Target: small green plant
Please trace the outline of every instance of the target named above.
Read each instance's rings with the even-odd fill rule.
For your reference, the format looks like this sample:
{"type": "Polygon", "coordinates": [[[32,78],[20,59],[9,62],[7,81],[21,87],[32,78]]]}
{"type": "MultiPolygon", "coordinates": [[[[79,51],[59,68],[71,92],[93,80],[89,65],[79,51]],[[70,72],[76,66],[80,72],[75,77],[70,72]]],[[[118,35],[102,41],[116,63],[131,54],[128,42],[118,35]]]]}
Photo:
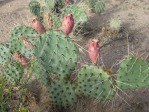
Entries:
{"type": "Polygon", "coordinates": [[[24,107],[21,107],[20,111],[17,112],[31,112],[29,111],[28,110],[28,109],[24,107]]]}
{"type": "Polygon", "coordinates": [[[7,112],[8,110],[8,106],[11,99],[12,93],[12,86],[11,85],[7,83],[7,81],[0,72],[0,112],[7,112]]]}
{"type": "Polygon", "coordinates": [[[111,18],[110,24],[110,28],[115,31],[119,32],[121,28],[121,21],[120,20],[112,19],[111,18]]]}
{"type": "Polygon", "coordinates": [[[0,84],[0,110],[1,112],[5,112],[6,110],[4,98],[4,83],[3,79],[1,79],[0,84]]]}

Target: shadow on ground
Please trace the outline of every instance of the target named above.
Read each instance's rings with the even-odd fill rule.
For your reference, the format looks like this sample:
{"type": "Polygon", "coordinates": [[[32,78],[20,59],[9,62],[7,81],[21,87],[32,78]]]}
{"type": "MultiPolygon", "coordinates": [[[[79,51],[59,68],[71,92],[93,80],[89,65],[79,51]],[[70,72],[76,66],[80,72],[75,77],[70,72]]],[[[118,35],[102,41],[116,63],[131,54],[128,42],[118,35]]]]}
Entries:
{"type": "Polygon", "coordinates": [[[0,6],[5,5],[9,2],[13,2],[15,0],[0,0],[0,6]]]}

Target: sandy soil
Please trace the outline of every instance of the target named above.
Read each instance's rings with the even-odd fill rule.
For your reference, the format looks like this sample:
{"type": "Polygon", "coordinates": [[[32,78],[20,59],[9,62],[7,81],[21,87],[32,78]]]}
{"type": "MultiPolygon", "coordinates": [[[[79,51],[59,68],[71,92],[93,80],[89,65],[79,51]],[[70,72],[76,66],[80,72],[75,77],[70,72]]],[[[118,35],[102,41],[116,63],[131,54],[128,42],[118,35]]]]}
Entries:
{"type": "MultiPolygon", "coordinates": [[[[101,57],[103,62],[105,66],[110,68],[113,65],[119,60],[126,55],[127,55],[128,51],[135,53],[139,55],[147,56],[149,51],[149,43],[148,45],[149,39],[149,4],[148,0],[105,0],[106,2],[106,7],[105,11],[101,14],[91,14],[91,19],[92,27],[96,28],[97,29],[94,35],[83,37],[86,38],[82,41],[85,47],[86,43],[86,39],[87,41],[89,36],[89,38],[97,38],[101,39],[100,34],[101,33],[99,33],[101,29],[111,18],[115,18],[121,20],[123,24],[121,25],[127,30],[125,30],[125,34],[123,39],[119,39],[111,42],[103,47],[102,46],[101,52],[102,56],[101,57]],[[128,38],[126,38],[127,36],[128,34],[128,38]]],[[[127,91],[128,96],[121,92],[120,94],[123,98],[119,97],[118,95],[103,107],[101,107],[102,103],[95,104],[94,106],[90,104],[92,101],[85,100],[81,99],[80,100],[75,106],[68,110],[68,112],[123,112],[149,112],[149,90],[147,87],[145,90],[127,91]]],[[[0,36],[0,42],[8,42],[9,40],[10,31],[16,26],[21,25],[29,25],[29,22],[31,18],[31,14],[29,13],[26,0],[6,0],[3,2],[0,1],[0,36]]],[[[116,65],[113,69],[115,71],[117,67],[116,65]]],[[[147,60],[149,60],[148,57],[147,60]]]]}

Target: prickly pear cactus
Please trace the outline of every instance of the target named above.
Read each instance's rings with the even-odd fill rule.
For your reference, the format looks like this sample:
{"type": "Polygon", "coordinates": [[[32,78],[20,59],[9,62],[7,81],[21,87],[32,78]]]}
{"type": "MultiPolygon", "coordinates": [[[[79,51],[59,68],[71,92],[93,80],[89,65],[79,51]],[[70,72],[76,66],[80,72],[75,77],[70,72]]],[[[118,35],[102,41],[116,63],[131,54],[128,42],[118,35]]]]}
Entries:
{"type": "Polygon", "coordinates": [[[77,97],[75,92],[75,88],[73,86],[69,81],[58,80],[54,82],[50,85],[49,89],[50,97],[52,101],[52,104],[61,106],[66,107],[71,106],[77,101],[77,97]]]}
{"type": "Polygon", "coordinates": [[[10,41],[10,49],[12,53],[13,51],[13,53],[18,51],[19,52],[23,55],[27,57],[29,57],[33,55],[33,50],[32,50],[34,45],[38,39],[39,35],[35,30],[29,27],[25,26],[19,26],[15,28],[14,27],[14,31],[13,29],[11,34],[10,41]]]}
{"type": "Polygon", "coordinates": [[[40,39],[37,43],[35,49],[35,56],[36,56],[39,63],[42,64],[45,69],[49,72],[51,72],[55,74],[60,78],[69,78],[71,74],[71,72],[75,69],[78,59],[78,50],[76,46],[70,39],[71,38],[66,38],[69,36],[65,36],[62,32],[54,31],[47,31],[40,39]]]}
{"type": "Polygon", "coordinates": [[[7,44],[0,44],[0,63],[1,65],[5,65],[11,58],[11,54],[9,49],[9,45],[7,44]]]}
{"type": "Polygon", "coordinates": [[[137,89],[145,87],[149,85],[149,63],[147,61],[131,56],[129,56],[125,58],[120,65],[120,67],[118,71],[117,82],[118,86],[122,89],[137,89]]]}
{"type": "Polygon", "coordinates": [[[107,100],[114,96],[115,94],[115,90],[112,84],[113,82],[112,77],[109,75],[104,71],[100,68],[98,68],[94,66],[86,66],[82,68],[81,69],[77,77],[78,77],[78,86],[77,90],[78,94],[83,94],[83,95],[88,97],[97,99],[98,100],[107,100]]]}
{"type": "Polygon", "coordinates": [[[18,83],[22,77],[24,72],[24,70],[23,66],[22,66],[18,63],[10,63],[6,65],[2,68],[1,74],[2,74],[6,79],[9,83],[14,84],[18,83]]]}

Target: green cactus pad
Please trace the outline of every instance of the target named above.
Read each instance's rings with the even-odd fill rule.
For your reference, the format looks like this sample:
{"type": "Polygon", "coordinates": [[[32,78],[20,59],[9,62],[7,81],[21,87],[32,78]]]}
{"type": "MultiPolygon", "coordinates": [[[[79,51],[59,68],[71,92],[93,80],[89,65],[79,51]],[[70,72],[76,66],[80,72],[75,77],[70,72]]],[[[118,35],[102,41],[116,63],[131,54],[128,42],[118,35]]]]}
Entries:
{"type": "Polygon", "coordinates": [[[11,58],[11,54],[9,49],[9,45],[7,44],[0,44],[0,63],[1,65],[5,65],[7,61],[8,62],[11,58]]]}
{"type": "Polygon", "coordinates": [[[10,63],[6,65],[5,65],[1,72],[6,79],[9,83],[14,84],[18,83],[22,77],[24,72],[24,70],[23,66],[18,63],[10,63]]]}
{"type": "Polygon", "coordinates": [[[120,65],[120,67],[118,71],[117,82],[117,83],[119,87],[119,88],[124,89],[137,89],[145,87],[149,85],[149,63],[146,61],[132,56],[128,56],[127,58],[126,56],[126,60],[125,58],[120,65]]]}
{"type": "Polygon", "coordinates": [[[63,78],[69,78],[71,74],[71,72],[75,69],[78,59],[78,50],[76,46],[70,39],[71,38],[66,38],[69,36],[65,36],[62,32],[54,31],[47,31],[40,39],[37,43],[35,49],[35,56],[36,56],[39,63],[42,64],[45,69],[49,72],[51,72],[57,75],[58,77],[63,78]]]}
{"type": "Polygon", "coordinates": [[[104,11],[105,7],[105,2],[104,4],[103,0],[98,0],[100,1],[96,2],[95,6],[95,10],[96,12],[100,12],[100,13],[104,11]]]}
{"type": "Polygon", "coordinates": [[[41,17],[40,14],[40,9],[41,7],[39,2],[37,1],[30,1],[29,4],[29,8],[31,13],[39,18],[41,17]]]}
{"type": "Polygon", "coordinates": [[[63,14],[63,18],[64,16],[65,15],[72,14],[74,18],[75,24],[76,26],[76,24],[81,22],[82,23],[86,22],[88,19],[88,17],[84,9],[83,5],[81,5],[81,3],[78,5],[68,5],[64,11],[63,14]]]}
{"type": "Polygon", "coordinates": [[[87,0],[87,4],[88,4],[90,8],[94,9],[96,4],[97,0],[87,0]]]}
{"type": "Polygon", "coordinates": [[[19,26],[15,28],[14,27],[14,31],[13,29],[11,34],[10,41],[10,49],[12,53],[13,51],[13,53],[18,51],[19,52],[24,55],[24,56],[29,57],[33,55],[33,50],[25,45],[24,46],[23,42],[20,41],[20,38],[24,37],[33,45],[35,44],[38,39],[39,34],[33,29],[29,27],[25,26],[19,26]]]}
{"type": "Polygon", "coordinates": [[[61,22],[60,18],[53,14],[51,15],[52,21],[52,28],[56,29],[60,27],[61,27],[61,22]]]}
{"type": "Polygon", "coordinates": [[[46,6],[50,9],[53,9],[55,6],[57,0],[45,0],[45,2],[46,6]]]}
{"type": "Polygon", "coordinates": [[[34,76],[35,74],[36,79],[38,79],[42,84],[47,85],[48,85],[48,84],[50,81],[49,77],[48,79],[48,74],[42,65],[37,62],[37,60],[34,60],[30,63],[32,64],[31,69],[33,73],[34,76]]]}
{"type": "Polygon", "coordinates": [[[77,77],[78,77],[78,86],[77,90],[78,94],[83,94],[85,96],[96,99],[97,100],[107,100],[114,96],[115,94],[115,88],[113,88],[112,84],[113,82],[112,77],[109,75],[104,71],[100,68],[98,68],[95,66],[86,66],[82,68],[81,69],[77,77]]]}
{"type": "Polygon", "coordinates": [[[54,105],[57,105],[65,107],[71,106],[77,101],[77,97],[75,92],[75,88],[73,86],[69,81],[58,80],[54,82],[50,85],[49,90],[51,100],[54,105]]]}

